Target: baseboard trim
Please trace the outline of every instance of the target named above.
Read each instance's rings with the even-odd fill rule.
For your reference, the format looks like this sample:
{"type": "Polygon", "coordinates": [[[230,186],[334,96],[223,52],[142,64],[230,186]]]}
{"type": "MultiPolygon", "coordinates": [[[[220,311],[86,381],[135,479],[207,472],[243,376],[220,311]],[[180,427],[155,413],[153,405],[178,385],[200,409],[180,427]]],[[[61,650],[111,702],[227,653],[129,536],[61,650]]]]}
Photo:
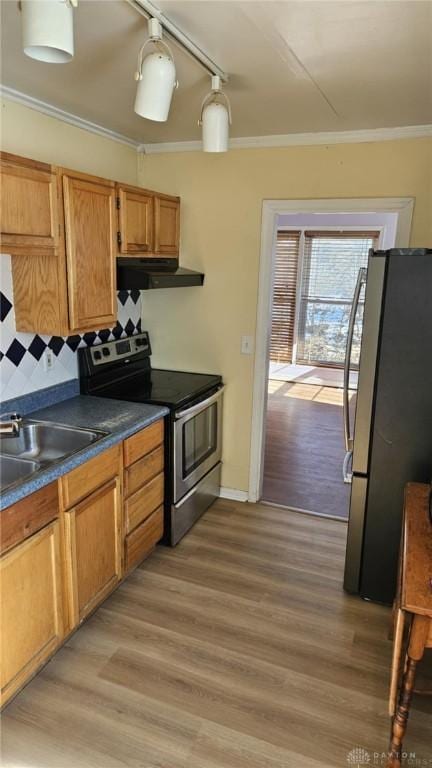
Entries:
{"type": "Polygon", "coordinates": [[[262,505],[279,508],[280,509],[301,514],[332,520],[333,520],[347,524],[349,519],[345,519],[339,516],[327,514],[301,508],[298,508],[277,503],[261,499],[258,503],[262,505]]]}
{"type": "Polygon", "coordinates": [[[232,500],[237,501],[244,502],[248,501],[248,493],[242,490],[229,488],[225,487],[221,487],[220,492],[220,498],[232,500]]]}

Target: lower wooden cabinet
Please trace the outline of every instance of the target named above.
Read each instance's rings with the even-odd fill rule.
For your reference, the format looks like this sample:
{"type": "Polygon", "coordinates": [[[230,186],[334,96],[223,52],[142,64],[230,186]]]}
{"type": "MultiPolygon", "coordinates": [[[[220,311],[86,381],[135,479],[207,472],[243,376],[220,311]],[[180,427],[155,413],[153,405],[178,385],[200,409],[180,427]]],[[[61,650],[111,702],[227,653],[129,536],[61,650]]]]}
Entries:
{"type": "Polygon", "coordinates": [[[60,541],[60,522],[55,520],[47,526],[6,553],[0,560],[1,590],[1,617],[2,631],[1,654],[1,688],[3,705],[29,679],[50,656],[62,641],[64,628],[63,623],[62,576],[60,541]]]}
{"type": "Polygon", "coordinates": [[[74,469],[58,481],[41,489],[1,512],[0,560],[1,624],[1,705],[6,704],[49,658],[82,621],[114,590],[124,576],[150,554],[163,535],[164,476],[163,471],[163,420],[160,420],[74,469]],[[125,485],[123,509],[122,477],[125,485]]]}
{"type": "Polygon", "coordinates": [[[120,486],[120,479],[116,477],[76,506],[64,513],[66,553],[69,557],[66,565],[70,602],[70,618],[72,627],[82,621],[91,610],[95,608],[116,585],[122,576],[122,524],[120,486]]]}

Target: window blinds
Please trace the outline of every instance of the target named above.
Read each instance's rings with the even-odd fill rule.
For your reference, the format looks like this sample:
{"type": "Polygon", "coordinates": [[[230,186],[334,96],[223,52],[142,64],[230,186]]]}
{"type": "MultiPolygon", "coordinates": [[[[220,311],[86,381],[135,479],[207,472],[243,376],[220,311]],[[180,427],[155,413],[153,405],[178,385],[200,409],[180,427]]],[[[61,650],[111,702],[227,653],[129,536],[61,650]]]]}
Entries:
{"type": "MultiPolygon", "coordinates": [[[[377,245],[379,232],[352,232],[306,231],[301,281],[296,363],[342,366],[344,361],[348,323],[352,300],[359,269],[367,266],[369,249],[377,245]]],[[[356,319],[352,358],[354,365],[358,363],[361,339],[363,304],[361,299],[356,319]]]]}
{"type": "Polygon", "coordinates": [[[277,362],[291,362],[293,353],[296,301],[297,270],[300,238],[300,231],[295,232],[280,230],[277,235],[275,262],[273,281],[273,295],[272,318],[270,349],[270,360],[277,362]]]}

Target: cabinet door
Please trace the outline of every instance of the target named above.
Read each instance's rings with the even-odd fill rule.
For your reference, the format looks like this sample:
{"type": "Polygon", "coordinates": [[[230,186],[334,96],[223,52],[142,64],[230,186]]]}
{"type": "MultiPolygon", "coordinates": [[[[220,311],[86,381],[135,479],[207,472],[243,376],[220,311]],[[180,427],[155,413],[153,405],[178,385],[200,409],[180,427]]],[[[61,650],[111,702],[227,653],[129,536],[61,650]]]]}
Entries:
{"type": "Polygon", "coordinates": [[[58,255],[60,236],[58,209],[57,177],[49,165],[3,153],[1,159],[1,252],[16,255],[58,255]]]}
{"type": "Polygon", "coordinates": [[[63,635],[63,616],[59,526],[59,521],[56,520],[3,556],[0,561],[1,585],[1,623],[2,627],[1,660],[1,678],[2,702],[5,703],[48,658],[61,642],[63,635]]]}
{"type": "Polygon", "coordinates": [[[117,190],[119,211],[120,253],[131,256],[149,253],[153,252],[154,244],[153,236],[154,232],[154,207],[152,194],[133,187],[117,186],[117,190]]]}
{"type": "Polygon", "coordinates": [[[155,254],[178,257],[179,251],[180,223],[180,199],[158,195],[155,198],[155,254]]]}
{"type": "Polygon", "coordinates": [[[116,324],[115,274],[116,242],[115,189],[113,183],[100,180],[88,180],[83,177],[77,178],[63,174],[63,185],[68,284],[69,308],[71,330],[106,328],[116,324]]]}
{"type": "Polygon", "coordinates": [[[121,516],[120,481],[118,477],[94,493],[74,508],[65,513],[66,551],[70,559],[67,565],[69,588],[71,626],[75,626],[110,593],[121,577],[121,516]]]}

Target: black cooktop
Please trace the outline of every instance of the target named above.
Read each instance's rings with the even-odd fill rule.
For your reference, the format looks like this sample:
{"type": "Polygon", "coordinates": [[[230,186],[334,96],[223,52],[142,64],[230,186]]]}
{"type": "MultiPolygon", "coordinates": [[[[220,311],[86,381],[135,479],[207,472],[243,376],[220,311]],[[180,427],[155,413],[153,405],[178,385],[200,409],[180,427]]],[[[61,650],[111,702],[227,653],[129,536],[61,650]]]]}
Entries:
{"type": "Polygon", "coordinates": [[[143,332],[135,336],[79,350],[79,360],[81,392],[98,396],[166,406],[174,410],[193,404],[196,400],[203,399],[221,386],[223,378],[219,375],[205,374],[152,368],[150,360],[151,348],[148,332],[143,332]]]}
{"type": "Polygon", "coordinates": [[[129,378],[109,384],[103,387],[103,392],[94,392],[94,394],[102,394],[106,397],[166,406],[172,409],[176,409],[192,402],[203,394],[221,386],[222,376],[160,369],[152,369],[141,374],[135,374],[129,378]]]}

